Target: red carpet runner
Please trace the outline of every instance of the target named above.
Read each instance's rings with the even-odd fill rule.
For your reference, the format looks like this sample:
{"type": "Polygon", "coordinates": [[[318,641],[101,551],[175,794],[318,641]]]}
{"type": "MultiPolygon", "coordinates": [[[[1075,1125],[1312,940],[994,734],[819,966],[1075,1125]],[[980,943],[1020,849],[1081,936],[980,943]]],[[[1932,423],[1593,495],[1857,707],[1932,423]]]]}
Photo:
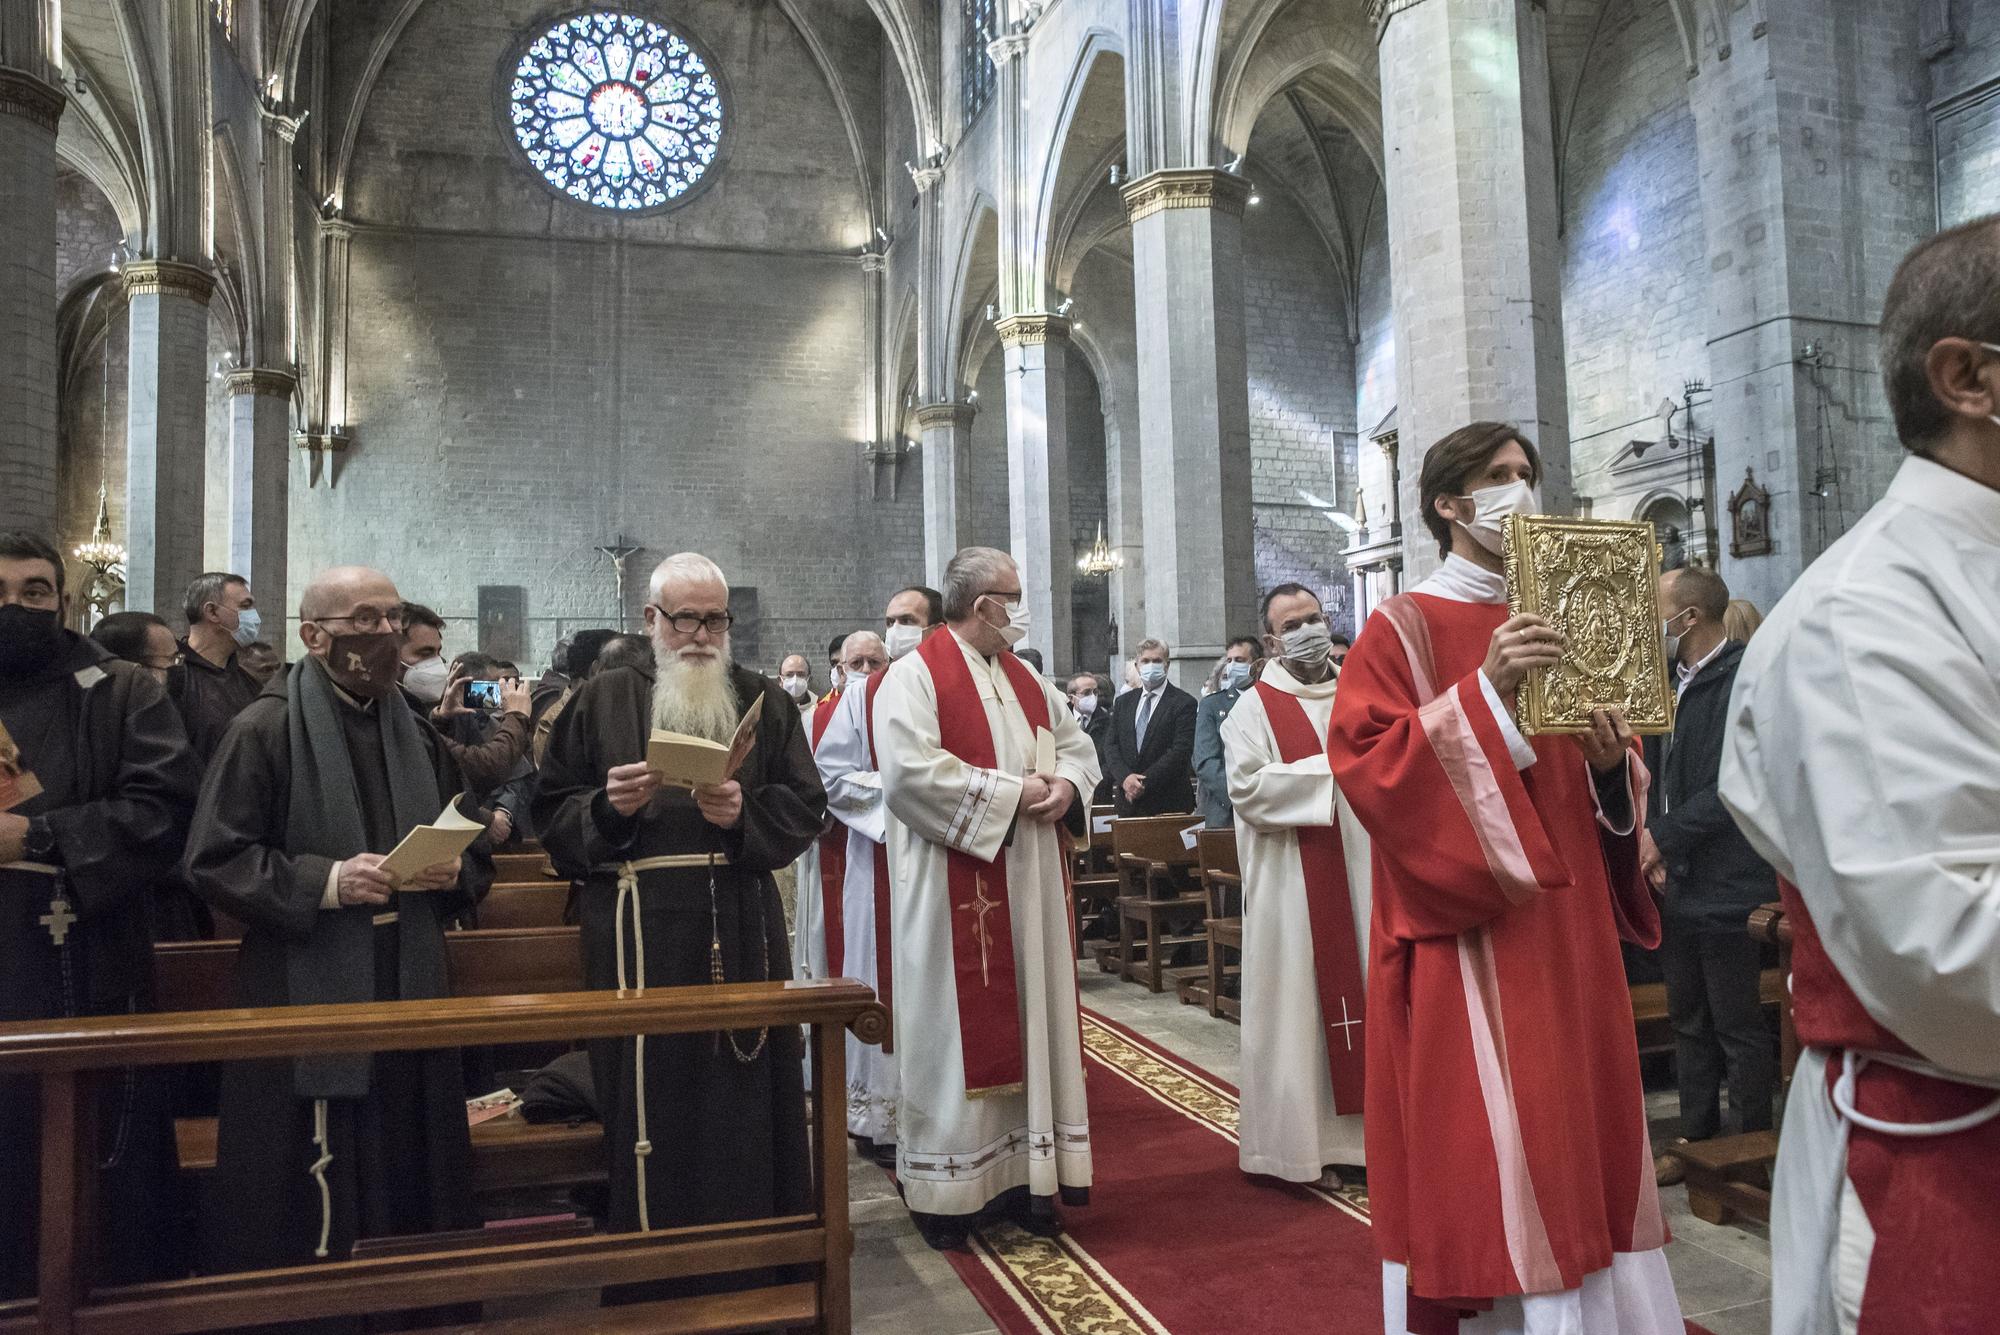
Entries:
{"type": "Polygon", "coordinates": [[[976,1232],[970,1253],[947,1254],[957,1272],[1004,1335],[1215,1335],[1219,1332],[1285,1332],[1289,1335],[1373,1335],[1381,1330],[1381,1269],[1368,1234],[1366,1195],[1356,1189],[1337,1194],[1245,1176],[1237,1166],[1237,1090],[1109,1019],[1086,1010],[1082,1016],[1096,1173],[1091,1207],[1066,1212],[1069,1232],[1059,1239],[1043,1240],[1004,1224],[976,1232]]]}

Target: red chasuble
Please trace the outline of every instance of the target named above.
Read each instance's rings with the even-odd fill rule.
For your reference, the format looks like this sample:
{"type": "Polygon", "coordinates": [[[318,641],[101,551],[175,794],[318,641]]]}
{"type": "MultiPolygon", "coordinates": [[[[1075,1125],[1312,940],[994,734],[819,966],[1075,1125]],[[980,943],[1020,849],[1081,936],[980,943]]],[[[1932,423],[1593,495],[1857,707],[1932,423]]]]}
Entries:
{"type": "MultiPolygon", "coordinates": [[[[1356,938],[1351,893],[1346,871],[1344,849],[1337,822],[1328,826],[1295,828],[1304,880],[1316,975],[1336,1114],[1349,1115],[1363,1112],[1365,1080],[1365,1044],[1352,1038],[1366,1011],[1360,943],[1356,938]]],[[[1294,763],[1321,753],[1327,747],[1296,697],[1260,681],[1256,687],[1283,763],[1294,763]]]]}
{"type": "MultiPolygon", "coordinates": [[[[1018,1091],[1023,1082],[1024,1053],[1007,881],[1007,847],[989,864],[956,849],[947,849],[947,880],[963,1065],[968,1096],[1018,1091]]],[[[917,648],[933,678],[942,748],[971,767],[995,769],[998,757],[984,706],[955,635],[934,633],[917,648]]],[[[1009,652],[998,656],[1031,730],[1049,728],[1047,704],[1036,676],[1009,652]]]]}
{"type": "MultiPolygon", "coordinates": [[[[890,887],[886,843],[877,843],[872,863],[877,992],[880,1002],[891,1018],[880,1045],[885,1055],[894,1054],[893,995],[893,939],[890,933],[890,887]]],[[[873,673],[868,680],[865,699],[866,742],[871,763],[879,770],[874,731],[875,706],[881,685],[887,675],[886,670],[873,673]]]]}
{"type": "MultiPolygon", "coordinates": [[[[828,976],[841,977],[845,972],[843,899],[846,844],[846,828],[836,822],[832,829],[819,837],[819,871],[828,976]]],[[[812,715],[809,732],[811,746],[816,751],[837,709],[842,692],[836,689],[818,702],[812,715]]]]}
{"type": "MultiPolygon", "coordinates": [[[[1636,834],[1615,837],[1597,818],[1589,767],[1571,738],[1534,739],[1537,763],[1517,771],[1477,674],[1507,607],[1410,594],[1387,601],[1370,619],[1344,666],[1332,719],[1331,763],[1339,787],[1374,840],[1366,1130],[1373,1232],[1385,1259],[1406,1265],[1413,1302],[1571,1290],[1619,1253],[1656,1249],[1666,1242],[1646,1125],[1631,1010],[1618,939],[1657,945],[1659,915],[1639,873],[1636,834]]],[[[1635,756],[1631,771],[1633,812],[1643,814],[1645,775],[1635,756]]]]}

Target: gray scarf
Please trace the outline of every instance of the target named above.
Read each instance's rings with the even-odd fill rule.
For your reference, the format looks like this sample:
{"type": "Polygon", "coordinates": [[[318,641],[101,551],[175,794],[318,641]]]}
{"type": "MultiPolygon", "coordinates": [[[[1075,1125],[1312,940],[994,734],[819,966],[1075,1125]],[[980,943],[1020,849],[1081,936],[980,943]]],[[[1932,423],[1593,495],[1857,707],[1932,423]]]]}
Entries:
{"type": "MultiPolygon", "coordinates": [[[[290,780],[286,852],[343,859],[363,851],[389,852],[369,847],[352,764],[338,711],[344,707],[321,660],[309,657],[287,675],[290,780]]],[[[372,1002],[376,991],[373,918],[378,908],[354,906],[321,911],[311,936],[286,948],[288,1000],[296,1005],[372,1002]]],[[[397,838],[437,817],[437,780],[420,722],[394,690],[375,704],[390,781],[397,838]]],[[[434,894],[399,895],[392,906],[399,911],[399,996],[407,1000],[442,996],[446,965],[434,894]]],[[[369,1053],[307,1056],[295,1063],[295,1093],[301,1098],[361,1098],[368,1092],[372,1062],[369,1053]]]]}

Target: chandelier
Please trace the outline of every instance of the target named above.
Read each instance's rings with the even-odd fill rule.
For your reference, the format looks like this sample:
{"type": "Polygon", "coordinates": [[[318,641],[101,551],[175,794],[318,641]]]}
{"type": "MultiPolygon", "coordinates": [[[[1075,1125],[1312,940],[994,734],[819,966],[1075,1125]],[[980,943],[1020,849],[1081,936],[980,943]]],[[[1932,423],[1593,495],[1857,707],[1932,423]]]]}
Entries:
{"type": "Polygon", "coordinates": [[[1080,573],[1087,578],[1103,577],[1123,568],[1123,556],[1111,549],[1107,542],[1102,521],[1099,522],[1095,540],[1089,551],[1078,560],[1077,567],[1080,573]]]}
{"type": "Polygon", "coordinates": [[[126,550],[112,538],[108,513],[108,499],[105,487],[100,484],[97,513],[92,538],[73,549],[73,556],[101,575],[126,561],[126,550]]]}

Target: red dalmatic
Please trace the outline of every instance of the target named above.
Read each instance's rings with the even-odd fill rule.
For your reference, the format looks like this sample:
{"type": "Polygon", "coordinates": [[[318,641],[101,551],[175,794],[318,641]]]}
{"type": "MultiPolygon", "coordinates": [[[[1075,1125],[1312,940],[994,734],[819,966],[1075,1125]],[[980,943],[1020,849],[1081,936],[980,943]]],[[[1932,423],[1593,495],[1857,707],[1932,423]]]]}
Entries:
{"type": "Polygon", "coordinates": [[[1404,1264],[1416,1300],[1480,1299],[1572,1289],[1619,1254],[1660,1248],[1667,1240],[1654,1177],[1620,937],[1656,945],[1659,915],[1639,873],[1636,829],[1643,812],[1645,771],[1634,756],[1627,779],[1635,832],[1615,836],[1597,816],[1590,767],[1569,737],[1536,739],[1534,765],[1518,770],[1477,673],[1507,607],[1413,594],[1389,600],[1370,619],[1344,666],[1332,718],[1330,762],[1341,791],[1373,838],[1366,1135],[1374,1234],[1385,1259],[1404,1264]]]}

